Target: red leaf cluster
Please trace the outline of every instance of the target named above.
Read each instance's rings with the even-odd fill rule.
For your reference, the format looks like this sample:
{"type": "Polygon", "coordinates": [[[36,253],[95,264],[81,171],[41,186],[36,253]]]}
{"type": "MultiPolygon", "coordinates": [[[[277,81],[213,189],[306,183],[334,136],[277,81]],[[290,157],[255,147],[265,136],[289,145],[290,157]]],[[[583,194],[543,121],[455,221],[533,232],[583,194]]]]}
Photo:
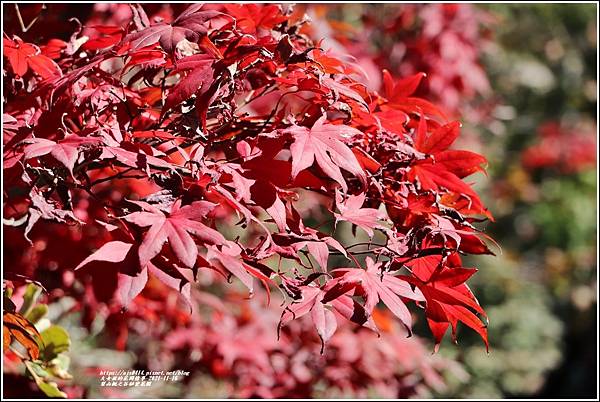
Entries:
{"type": "MultiPolygon", "coordinates": [[[[481,57],[491,38],[490,26],[498,24],[494,15],[478,7],[467,4],[441,4],[405,4],[400,7],[391,4],[380,7],[366,4],[357,7],[360,13],[359,25],[336,21],[337,15],[343,13],[342,6],[333,9],[328,5],[305,6],[314,23],[309,29],[318,37],[326,36],[328,45],[339,53],[348,52],[356,58],[356,62],[369,76],[362,81],[370,88],[377,89],[382,85],[380,70],[382,66],[395,74],[406,77],[418,74],[419,79],[413,79],[408,89],[444,108],[450,116],[467,116],[472,121],[490,118],[490,105],[482,105],[477,101],[482,100],[493,104],[491,89],[488,78],[481,62],[481,57]]],[[[398,96],[404,96],[403,92],[398,92],[398,96]]]]}
{"type": "Polygon", "coordinates": [[[485,158],[474,153],[449,149],[461,130],[438,106],[414,95],[424,74],[395,79],[386,71],[384,94],[365,88],[360,67],[326,50],[304,33],[306,21],[290,7],[248,5],[192,5],[175,17],[164,13],[151,19],[142,6],[131,6],[127,24],[86,26],[86,36],[76,33],[62,47],[50,41],[42,48],[53,49],[50,56],[40,55],[37,45],[12,37],[4,39],[5,72],[4,159],[4,210],[10,224],[8,255],[15,257],[9,270],[56,280],[47,286],[78,294],[90,320],[100,304],[125,307],[155,279],[178,291],[193,309],[192,284],[205,278],[236,278],[253,293],[256,280],[268,290],[279,289],[286,298],[279,325],[281,332],[301,316],[310,316],[323,344],[335,338],[339,317],[376,331],[375,306],[381,301],[410,332],[413,320],[409,307],[423,310],[438,345],[449,324],[455,332],[458,321],[474,329],[487,342],[486,326],[476,314],[485,315],[465,282],[475,270],[462,267],[459,253],[490,253],[473,223],[491,216],[465,178],[483,169],[485,158]],[[342,221],[362,229],[370,239],[359,251],[338,228],[342,221]],[[16,236],[19,232],[31,239],[32,248],[16,236]],[[73,271],[85,288],[73,287],[73,271]]]}

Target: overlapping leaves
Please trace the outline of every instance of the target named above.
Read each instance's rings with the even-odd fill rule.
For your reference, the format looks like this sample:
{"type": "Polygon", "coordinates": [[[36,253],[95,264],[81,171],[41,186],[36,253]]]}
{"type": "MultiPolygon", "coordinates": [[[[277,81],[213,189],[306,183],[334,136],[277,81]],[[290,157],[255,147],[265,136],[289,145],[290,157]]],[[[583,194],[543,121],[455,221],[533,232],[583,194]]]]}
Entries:
{"type": "Polygon", "coordinates": [[[5,39],[5,53],[12,70],[5,71],[11,81],[4,153],[12,162],[4,167],[9,184],[28,196],[4,201],[29,213],[26,234],[51,221],[94,228],[81,234],[85,255],[72,263],[81,279],[92,281],[96,300],[125,306],[142,293],[153,278],[179,291],[189,304],[198,274],[237,279],[252,292],[256,278],[268,289],[278,284],[287,298],[280,325],[309,314],[323,343],[331,339],[341,319],[376,330],[372,315],[380,302],[410,331],[413,320],[411,311],[422,307],[438,344],[447,328],[461,322],[475,330],[487,341],[485,328],[477,315],[484,313],[464,283],[474,271],[447,263],[449,251],[489,252],[473,225],[481,216],[492,217],[464,178],[483,169],[483,156],[450,148],[460,133],[460,123],[447,121],[442,109],[413,95],[424,76],[419,74],[396,81],[385,71],[382,91],[369,91],[356,80],[362,72],[345,59],[323,49],[300,33],[302,23],[281,7],[193,5],[172,20],[150,20],[142,6],[132,6],[132,19],[124,31],[117,27],[89,30],[90,38],[73,38],[69,46],[89,52],[60,52],[55,56],[60,69],[40,68],[36,45],[5,39]],[[347,222],[367,233],[369,242],[346,244],[354,237],[337,234],[339,222],[347,222]],[[431,273],[423,274],[422,253],[426,251],[439,263],[431,273]],[[355,267],[351,268],[332,255],[353,260],[355,267]],[[28,79],[28,86],[16,85],[19,79],[28,79]],[[383,236],[385,245],[374,242],[383,236]]]}

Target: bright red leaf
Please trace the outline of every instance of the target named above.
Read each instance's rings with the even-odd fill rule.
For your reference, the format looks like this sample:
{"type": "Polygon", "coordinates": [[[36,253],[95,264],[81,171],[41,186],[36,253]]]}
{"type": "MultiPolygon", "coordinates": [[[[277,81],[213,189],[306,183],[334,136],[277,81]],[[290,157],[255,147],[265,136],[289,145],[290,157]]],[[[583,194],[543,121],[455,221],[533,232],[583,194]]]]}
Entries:
{"type": "Polygon", "coordinates": [[[290,148],[292,156],[292,178],[296,177],[301,171],[310,167],[315,160],[320,168],[331,178],[340,184],[345,192],[348,187],[340,168],[351,173],[365,183],[366,179],[364,171],[349,147],[344,142],[356,135],[360,135],[359,131],[351,127],[326,123],[325,116],[321,116],[311,128],[295,126],[283,130],[283,134],[290,134],[294,140],[290,148]]]}
{"type": "Polygon", "coordinates": [[[182,207],[180,199],[171,205],[169,212],[164,212],[148,203],[139,201],[130,201],[141,207],[142,211],[132,213],[124,217],[125,220],[141,227],[150,227],[144,236],[139,248],[139,258],[141,267],[145,267],[154,257],[160,253],[163,245],[168,241],[175,254],[184,265],[190,268],[194,266],[198,253],[198,248],[191,235],[208,244],[221,244],[225,242],[224,237],[218,232],[202,223],[202,219],[214,208],[214,204],[204,201],[198,201],[182,207]]]}

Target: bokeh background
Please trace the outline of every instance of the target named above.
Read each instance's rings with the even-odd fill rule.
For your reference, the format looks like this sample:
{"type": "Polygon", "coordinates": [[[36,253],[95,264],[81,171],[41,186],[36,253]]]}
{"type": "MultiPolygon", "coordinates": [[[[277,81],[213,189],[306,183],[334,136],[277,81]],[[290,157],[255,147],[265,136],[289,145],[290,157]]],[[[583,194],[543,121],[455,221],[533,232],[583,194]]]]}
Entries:
{"type": "MultiPolygon", "coordinates": [[[[419,89],[422,95],[438,102],[465,125],[459,148],[475,150],[489,158],[488,177],[475,177],[477,189],[496,218],[495,222],[485,222],[486,232],[498,242],[497,256],[469,257],[464,264],[480,268],[470,284],[490,316],[490,355],[472,332],[460,331],[458,347],[446,340],[439,354],[461,365],[443,379],[448,386],[431,390],[431,396],[469,398],[524,397],[592,397],[596,396],[597,314],[597,4],[516,4],[448,5],[355,4],[305,5],[297,6],[312,19],[309,35],[326,38],[322,46],[355,55],[359,64],[372,78],[364,84],[377,89],[382,82],[376,66],[383,66],[401,76],[424,70],[428,75],[427,84],[419,89]]],[[[139,341],[133,352],[115,351],[112,340],[102,329],[105,323],[97,322],[91,331],[81,328],[69,310],[69,299],[50,306],[52,320],[68,328],[73,343],[72,362],[76,389],[86,389],[79,395],[100,396],[99,391],[84,381],[86,366],[117,364],[122,367],[136,367],[136,360],[148,359],[154,345],[139,341]]],[[[66,29],[60,17],[77,15],[82,21],[91,18],[101,22],[116,4],[55,6],[45,11],[44,18],[30,29],[27,38],[41,38],[56,23],[53,35],[66,29]]],[[[196,371],[193,380],[185,386],[162,389],[157,396],[221,396],[227,393],[224,382],[207,371],[196,371]]],[[[9,9],[5,9],[5,25],[17,24],[9,9]]],[[[118,396],[144,396],[126,393],[118,396]]]]}

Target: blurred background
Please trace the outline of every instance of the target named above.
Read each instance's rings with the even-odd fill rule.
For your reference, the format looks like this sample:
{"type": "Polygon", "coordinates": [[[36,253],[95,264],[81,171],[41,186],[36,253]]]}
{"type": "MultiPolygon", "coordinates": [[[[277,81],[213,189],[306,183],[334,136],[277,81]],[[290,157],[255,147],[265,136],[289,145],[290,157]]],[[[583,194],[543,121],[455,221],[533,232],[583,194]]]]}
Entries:
{"type": "MultiPolygon", "coordinates": [[[[353,55],[370,77],[367,86],[377,90],[381,83],[380,66],[401,76],[420,71],[427,72],[427,80],[418,93],[444,106],[450,114],[464,123],[463,135],[456,147],[479,152],[489,158],[488,177],[476,177],[476,187],[496,221],[485,223],[487,233],[501,245],[495,256],[467,257],[464,265],[480,268],[469,284],[490,316],[490,355],[471,331],[460,331],[458,347],[446,340],[437,356],[429,357],[428,333],[422,330],[425,359],[438,359],[437,367],[450,367],[451,375],[440,369],[445,387],[428,386],[428,393],[410,393],[406,395],[469,398],[534,397],[538,398],[595,397],[597,377],[597,74],[597,4],[470,4],[374,5],[348,4],[302,5],[295,12],[306,13],[312,21],[305,33],[315,38],[326,38],[322,46],[353,55]]],[[[49,306],[53,321],[67,327],[73,343],[72,372],[85,373],[86,367],[110,364],[133,368],[163,350],[130,332],[129,352],[113,349],[115,332],[103,332],[101,328],[119,325],[95,321],[91,330],[80,328],[77,316],[69,315],[69,298],[49,306]]],[[[227,381],[214,367],[196,371],[185,389],[167,387],[152,396],[227,396],[227,381]]],[[[101,23],[117,12],[127,14],[123,6],[102,4],[57,9],[55,16],[77,14],[101,23]]],[[[74,386],[71,395],[108,396],[82,380],[74,386]]],[[[315,389],[313,395],[352,396],[357,394],[333,394],[315,389]]],[[[45,23],[53,23],[52,14],[47,11],[45,23]]],[[[366,396],[383,396],[375,389],[366,396]]],[[[168,342],[183,342],[173,335],[168,342]]],[[[166,358],[177,361],[178,352],[166,358]]],[[[144,396],[130,393],[110,396],[144,396]]]]}
{"type": "Polygon", "coordinates": [[[488,231],[504,250],[498,257],[473,259],[473,265],[481,269],[472,284],[482,303],[487,306],[491,319],[492,354],[487,358],[473,346],[459,351],[473,379],[458,389],[456,395],[467,397],[592,397],[596,393],[597,325],[597,120],[597,33],[595,5],[491,5],[484,9],[496,18],[493,30],[493,41],[483,54],[483,64],[498,103],[492,111],[490,121],[472,128],[479,132],[483,154],[489,158],[489,180],[483,180],[482,191],[497,221],[488,225],[488,231]]]}

